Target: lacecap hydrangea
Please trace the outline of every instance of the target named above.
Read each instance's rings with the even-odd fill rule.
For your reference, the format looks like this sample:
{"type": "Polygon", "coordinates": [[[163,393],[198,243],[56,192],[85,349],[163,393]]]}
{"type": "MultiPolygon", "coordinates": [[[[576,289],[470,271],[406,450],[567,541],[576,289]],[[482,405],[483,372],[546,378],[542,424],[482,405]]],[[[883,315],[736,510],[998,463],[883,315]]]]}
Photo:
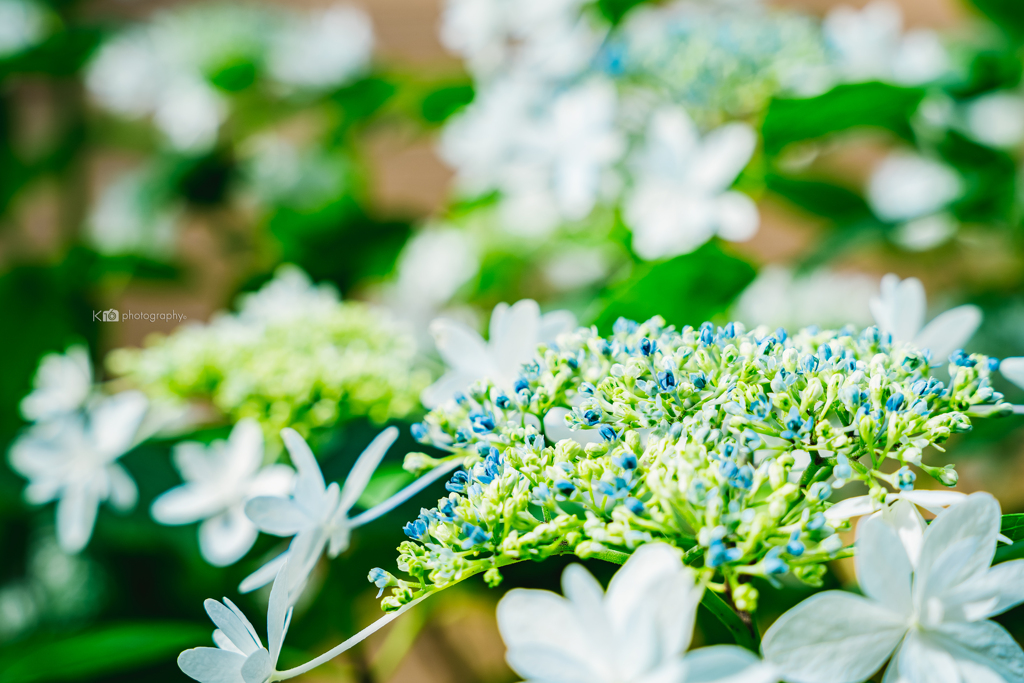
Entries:
{"type": "MultiPolygon", "coordinates": [[[[418,439],[463,459],[464,466],[446,485],[448,495],[407,525],[397,564],[406,579],[375,568],[369,579],[392,593],[382,603],[390,610],[479,572],[492,586],[501,580],[500,566],[562,554],[620,560],[641,544],[661,540],[677,546],[712,590],[727,595],[741,612],[755,609],[758,595],[748,578],[790,575],[811,585],[820,585],[827,561],[851,554],[836,533],[849,523],[826,521],[832,490],[854,480],[866,483],[871,495],[884,502],[887,489],[910,490],[920,472],[949,487],[958,481],[954,468],[923,463],[923,451],[971,428],[971,417],[1009,414],[1013,409],[989,383],[997,360],[958,352],[949,359],[946,382],[934,376],[941,361],[872,327],[862,331],[807,328],[792,336],[761,327],[747,333],[741,324],[676,329],[657,316],[641,324],[619,319],[610,338],[601,337],[595,328],[581,328],[539,348],[535,359],[523,367],[512,394],[484,381],[427,415],[413,430],[418,439]],[[557,438],[562,415],[574,438],[557,438]]],[[[411,453],[405,467],[421,471],[441,461],[411,453]]]]}

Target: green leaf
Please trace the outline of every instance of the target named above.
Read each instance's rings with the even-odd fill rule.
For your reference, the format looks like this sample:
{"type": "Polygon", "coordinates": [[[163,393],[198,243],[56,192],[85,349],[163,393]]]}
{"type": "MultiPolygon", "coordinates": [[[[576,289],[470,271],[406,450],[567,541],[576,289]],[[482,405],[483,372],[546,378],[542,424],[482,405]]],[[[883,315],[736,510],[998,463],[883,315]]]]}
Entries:
{"type": "Polygon", "coordinates": [[[801,208],[814,214],[838,221],[848,221],[872,216],[866,201],[854,192],[825,182],[795,179],[775,174],[768,174],[765,179],[768,189],[801,208]]]}
{"type": "Polygon", "coordinates": [[[973,0],[973,4],[1012,37],[1018,41],[1024,41],[1024,12],[1021,5],[1020,0],[973,0]]]}
{"type": "Polygon", "coordinates": [[[1024,514],[1007,514],[1002,516],[1000,532],[1015,542],[1024,540],[1024,514]]]}
{"type": "Polygon", "coordinates": [[[441,87],[427,94],[421,102],[421,114],[424,120],[430,123],[440,123],[468,104],[473,100],[475,92],[472,84],[466,83],[441,87]]]}
{"type": "Polygon", "coordinates": [[[24,645],[0,659],[0,683],[41,683],[53,681],[81,681],[121,671],[136,669],[152,663],[175,658],[181,649],[210,643],[210,628],[194,624],[168,622],[144,622],[140,623],[122,623],[99,627],[87,632],[37,645],[24,645]]]}
{"type": "Polygon", "coordinates": [[[759,654],[760,646],[760,639],[755,627],[747,625],[735,610],[730,606],[715,592],[706,589],[700,603],[709,610],[728,630],[738,645],[759,654]]]}
{"type": "Polygon", "coordinates": [[[357,505],[365,510],[382,503],[408,484],[412,483],[414,476],[410,473],[404,470],[400,464],[381,466],[374,474],[358,500],[357,505]]]}
{"type": "Polygon", "coordinates": [[[625,282],[611,289],[598,303],[600,312],[593,317],[601,329],[609,329],[617,318],[622,317],[642,322],[660,313],[670,325],[697,325],[725,311],[734,299],[754,278],[755,270],[749,263],[727,254],[716,244],[712,242],[689,254],[683,255],[661,263],[637,265],[632,276],[625,282]]]}
{"type": "Polygon", "coordinates": [[[906,88],[880,83],[864,83],[839,86],[817,97],[801,99],[778,99],[771,101],[762,128],[765,152],[770,155],[778,154],[788,145],[799,141],[816,139],[835,132],[861,127],[874,127],[890,130],[902,137],[912,139],[912,132],[909,121],[924,95],[924,90],[906,88]]]}
{"type": "Polygon", "coordinates": [[[632,8],[638,5],[643,4],[650,0],[598,0],[597,5],[601,13],[613,24],[618,24],[632,8]]]}

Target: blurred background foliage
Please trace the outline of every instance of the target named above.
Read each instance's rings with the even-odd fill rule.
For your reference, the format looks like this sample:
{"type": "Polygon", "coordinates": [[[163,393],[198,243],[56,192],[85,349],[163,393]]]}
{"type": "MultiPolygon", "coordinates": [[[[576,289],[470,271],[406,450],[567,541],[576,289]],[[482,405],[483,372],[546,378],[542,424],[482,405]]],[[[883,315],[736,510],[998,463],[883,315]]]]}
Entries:
{"type": "MultiPolygon", "coordinates": [[[[99,323],[94,311],[178,312],[200,322],[266,283],[280,263],[292,263],[349,299],[372,302],[408,326],[415,372],[440,374],[425,325],[441,312],[483,327],[494,304],[531,296],[546,309],[567,308],[606,332],[618,316],[642,320],[658,313],[677,326],[737,317],[755,325],[871,324],[866,302],[886,271],[923,279],[935,313],[960,302],[980,305],[986,318],[971,347],[996,356],[1024,355],[1023,14],[1015,0],[903,3],[909,27],[940,30],[948,67],[918,80],[880,71],[842,71],[820,27],[831,2],[783,3],[753,10],[738,1],[675,6],[632,0],[575,3],[598,40],[581,64],[550,75],[530,61],[491,63],[449,36],[447,53],[438,40],[439,16],[460,4],[412,0],[379,0],[364,7],[64,0],[0,0],[0,307],[6,320],[0,339],[0,448],[6,449],[25,424],[17,410],[43,354],[87,343],[99,379],[112,379],[104,360],[111,349],[140,346],[153,332],[171,333],[176,322],[99,323]],[[757,145],[733,185],[757,202],[760,230],[746,242],[707,237],[680,251],[642,255],[626,203],[636,165],[626,151],[644,147],[646,115],[659,103],[684,106],[702,135],[731,120],[757,130],[757,145]],[[599,170],[592,203],[534,226],[508,219],[508,205],[520,188],[500,174],[469,187],[504,161],[473,167],[495,139],[527,126],[515,102],[493,94],[525,73],[542,83],[539,108],[599,78],[637,108],[601,124],[622,138],[599,170]],[[509,119],[474,131],[487,105],[509,119]],[[651,38],[651,18],[667,29],[651,38]]],[[[23,479],[0,465],[0,682],[182,680],[174,655],[209,637],[201,600],[235,593],[238,582],[281,542],[262,536],[246,560],[226,569],[211,568],[198,554],[194,527],[159,527],[148,516],[152,498],[180,482],[168,457],[175,438],[147,440],[122,460],[140,488],[140,503],[126,516],[102,510],[90,546],[80,555],[63,555],[54,539],[52,507],[32,508],[22,501],[23,479]]],[[[434,599],[354,652],[307,676],[311,680],[511,681],[492,615],[500,593],[473,582],[434,599]]],[[[291,630],[285,666],[328,647],[370,620],[378,609],[364,576],[369,567],[391,565],[403,522],[434,494],[428,492],[357,535],[344,557],[321,565],[291,630]]],[[[407,429],[419,406],[388,412],[349,411],[316,424],[325,477],[340,480],[383,422],[396,422],[403,432],[361,503],[369,507],[409,480],[398,463],[414,446],[407,429]]],[[[1024,511],[1024,432],[1009,420],[985,425],[951,451],[965,490],[990,489],[1008,512],[1024,511]]],[[[570,141],[531,166],[530,179],[557,172],[574,153],[593,160],[595,140],[562,132],[570,141]]],[[[504,586],[553,587],[562,567],[551,563],[510,567],[504,586]]],[[[769,620],[802,597],[798,589],[764,588],[761,619],[769,620]]],[[[226,436],[236,415],[227,410],[188,437],[204,441],[226,436]]],[[[715,620],[701,617],[701,639],[725,642],[715,620]]],[[[240,597],[248,613],[261,613],[266,594],[240,597]]],[[[838,563],[829,579],[835,585],[853,580],[849,567],[838,563]]],[[[1001,619],[1020,638],[1024,624],[1018,609],[1001,619]]],[[[551,207],[527,203],[526,215],[536,217],[551,207]]],[[[595,564],[591,569],[604,581],[612,568],[595,564]]],[[[512,51],[532,37],[512,36],[512,51]]]]}

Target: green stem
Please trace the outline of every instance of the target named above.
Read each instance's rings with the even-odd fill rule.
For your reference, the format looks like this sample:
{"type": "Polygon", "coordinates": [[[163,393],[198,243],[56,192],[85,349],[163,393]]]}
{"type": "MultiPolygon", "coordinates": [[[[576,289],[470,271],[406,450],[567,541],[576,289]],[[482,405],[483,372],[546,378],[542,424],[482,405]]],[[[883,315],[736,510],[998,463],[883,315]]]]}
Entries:
{"type": "Polygon", "coordinates": [[[705,589],[701,602],[729,631],[738,645],[759,654],[760,648],[760,638],[753,623],[747,624],[738,613],[716,593],[709,589],[705,589]]]}

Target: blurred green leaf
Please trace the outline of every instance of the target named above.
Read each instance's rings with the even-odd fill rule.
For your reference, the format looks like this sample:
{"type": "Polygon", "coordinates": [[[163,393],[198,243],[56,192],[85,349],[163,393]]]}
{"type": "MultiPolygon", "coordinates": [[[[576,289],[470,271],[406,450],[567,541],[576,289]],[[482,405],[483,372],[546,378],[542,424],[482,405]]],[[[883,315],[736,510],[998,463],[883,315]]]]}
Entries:
{"type": "Polygon", "coordinates": [[[427,94],[421,104],[421,114],[424,120],[430,123],[438,123],[443,121],[459,110],[467,105],[473,100],[475,92],[472,84],[466,83],[464,84],[452,85],[441,87],[427,94]]]}
{"type": "Polygon", "coordinates": [[[1024,8],[1019,0],[972,0],[973,4],[1012,37],[1020,41],[1024,41],[1024,8]]]}
{"type": "Polygon", "coordinates": [[[158,661],[175,657],[180,650],[209,642],[210,628],[196,624],[168,622],[162,623],[143,622],[139,623],[123,623],[101,627],[66,638],[36,645],[29,644],[18,647],[16,652],[4,653],[0,658],[0,683],[42,683],[50,681],[86,680],[115,672],[133,669],[158,661]]]}
{"type": "Polygon", "coordinates": [[[924,95],[924,91],[874,82],[839,86],[817,97],[801,99],[778,99],[771,101],[762,128],[765,152],[776,155],[791,143],[819,138],[832,133],[859,127],[873,127],[887,129],[908,140],[913,136],[909,121],[924,95]]]}
{"type": "Polygon", "coordinates": [[[953,210],[959,219],[969,221],[1002,223],[1011,214],[1015,200],[1016,188],[1016,164],[1008,154],[978,144],[955,132],[950,132],[938,147],[940,154],[957,168],[965,182],[964,194],[954,203],[953,210]]]}
{"type": "Polygon", "coordinates": [[[367,118],[383,106],[395,93],[397,89],[394,84],[380,78],[366,78],[344,88],[335,94],[334,99],[344,110],[348,124],[353,121],[367,118]]]}
{"type": "Polygon", "coordinates": [[[755,277],[755,269],[749,263],[727,254],[714,242],[709,242],[696,251],[661,263],[637,265],[633,274],[627,281],[611,289],[601,303],[603,310],[596,316],[596,322],[601,329],[609,329],[619,316],[641,322],[660,313],[670,325],[697,325],[725,311],[734,299],[755,277]]]}
{"type": "Polygon", "coordinates": [[[769,190],[779,195],[801,208],[812,213],[838,221],[852,220],[872,216],[866,201],[854,192],[825,182],[795,179],[775,174],[768,174],[764,179],[769,190]]]}
{"type": "Polygon", "coordinates": [[[379,466],[356,504],[363,509],[368,509],[385,501],[408,484],[412,483],[414,476],[410,473],[404,470],[400,464],[379,466]]]}
{"type": "Polygon", "coordinates": [[[605,17],[614,24],[618,24],[633,7],[651,1],[649,0],[598,0],[598,8],[605,17]]]}

